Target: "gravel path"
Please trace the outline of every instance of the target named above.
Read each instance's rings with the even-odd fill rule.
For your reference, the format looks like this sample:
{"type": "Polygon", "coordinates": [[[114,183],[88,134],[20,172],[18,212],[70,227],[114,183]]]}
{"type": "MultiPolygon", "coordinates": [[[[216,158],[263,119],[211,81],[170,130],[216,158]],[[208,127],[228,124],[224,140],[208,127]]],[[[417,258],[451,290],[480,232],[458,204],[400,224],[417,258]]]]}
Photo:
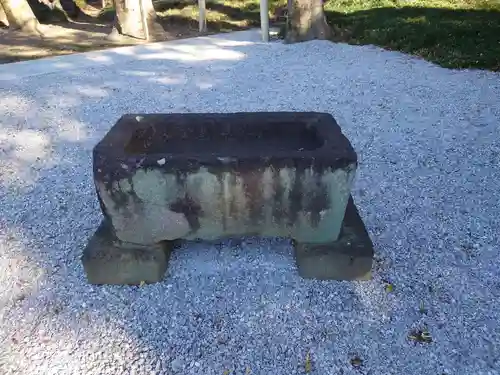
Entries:
{"type": "Polygon", "coordinates": [[[156,45],[150,52],[142,46],[101,55],[76,68],[80,56],[25,65],[3,66],[0,76],[0,198],[0,375],[91,374],[274,374],[380,374],[479,375],[500,373],[500,254],[498,229],[500,225],[500,73],[446,70],[414,58],[368,46],[357,47],[318,41],[293,45],[229,42],[230,38],[244,40],[245,32],[216,38],[188,40],[156,45]],[[315,110],[332,112],[360,155],[360,166],[353,194],[376,247],[377,263],[372,282],[322,282],[301,280],[296,273],[289,243],[254,239],[208,247],[197,243],[174,253],[169,276],[163,283],[141,287],[96,287],[86,284],[79,256],[101,218],[92,184],[91,149],[120,115],[126,112],[195,111],[241,111],[246,110],[315,110]],[[407,338],[412,330],[426,327],[432,336],[432,343],[417,343],[407,338]],[[392,283],[393,292],[386,291],[384,279],[392,283]]]}

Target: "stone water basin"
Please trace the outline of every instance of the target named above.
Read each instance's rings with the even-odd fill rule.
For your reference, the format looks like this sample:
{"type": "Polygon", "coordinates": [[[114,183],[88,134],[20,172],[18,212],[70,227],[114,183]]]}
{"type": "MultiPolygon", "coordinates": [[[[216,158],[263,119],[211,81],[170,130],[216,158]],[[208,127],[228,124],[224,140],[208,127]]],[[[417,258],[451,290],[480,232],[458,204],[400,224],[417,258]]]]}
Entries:
{"type": "MultiPolygon", "coordinates": [[[[122,116],[96,146],[93,153],[94,181],[104,220],[88,247],[85,264],[90,264],[90,257],[112,258],[117,254],[121,257],[131,251],[142,260],[148,259],[147,253],[163,246],[167,242],[175,240],[214,240],[237,236],[288,237],[294,240],[298,259],[324,259],[310,257],[314,253],[343,253],[345,259],[335,264],[334,268],[356,257],[355,242],[346,239],[356,232],[364,239],[356,249],[367,248],[370,257],[371,246],[350,194],[357,167],[357,155],[333,117],[328,113],[305,112],[241,112],[235,113],[162,114],[129,114],[122,116]]],[[[332,268],[314,272],[314,261],[310,272],[301,271],[299,260],[299,273],[324,278],[337,278],[330,275],[332,268]]],[[[166,264],[158,268],[158,274],[165,271],[166,264]]],[[[365,260],[363,275],[368,272],[365,260]]]]}

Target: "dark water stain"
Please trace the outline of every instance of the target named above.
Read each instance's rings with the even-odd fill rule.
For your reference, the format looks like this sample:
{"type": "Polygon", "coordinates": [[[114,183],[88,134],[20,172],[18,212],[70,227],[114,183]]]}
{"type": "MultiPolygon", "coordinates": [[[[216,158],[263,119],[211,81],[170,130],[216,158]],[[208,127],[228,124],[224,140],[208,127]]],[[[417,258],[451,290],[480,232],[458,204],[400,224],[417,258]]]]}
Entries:
{"type": "Polygon", "coordinates": [[[133,202],[137,204],[141,208],[143,203],[142,199],[139,198],[136,192],[134,182],[132,176],[129,176],[127,179],[131,189],[129,193],[129,195],[133,202]]]}
{"type": "Polygon", "coordinates": [[[283,198],[285,190],[280,178],[279,174],[279,170],[273,168],[273,190],[274,190],[272,206],[272,214],[274,219],[277,224],[281,224],[286,214],[284,205],[283,204],[283,198]]]}
{"type": "Polygon", "coordinates": [[[128,194],[121,190],[121,188],[117,189],[112,188],[114,187],[109,188],[105,187],[108,193],[115,204],[115,208],[122,208],[126,206],[129,199],[129,194],[128,194]]]}
{"type": "Polygon", "coordinates": [[[227,199],[226,195],[225,184],[224,172],[220,170],[216,171],[210,171],[209,169],[209,173],[211,173],[215,175],[216,176],[220,186],[221,196],[219,202],[219,208],[222,213],[222,225],[224,232],[227,228],[227,218],[225,214],[225,199],[227,199]]]}
{"type": "Polygon", "coordinates": [[[176,180],[176,184],[178,187],[182,187],[184,191],[186,188],[186,183],[188,172],[180,170],[175,170],[174,172],[176,180]]]}
{"type": "Polygon", "coordinates": [[[311,224],[313,227],[317,227],[321,219],[320,211],[326,210],[330,208],[330,204],[329,193],[325,185],[321,180],[321,174],[315,172],[314,177],[314,188],[310,197],[306,201],[305,210],[311,213],[311,224]]]}
{"type": "Polygon", "coordinates": [[[243,184],[246,197],[246,203],[249,217],[250,221],[253,226],[258,225],[262,221],[263,217],[263,198],[262,183],[263,173],[262,169],[258,169],[254,171],[249,171],[245,173],[241,173],[240,176],[243,180],[243,184]]]}
{"type": "Polygon", "coordinates": [[[303,185],[302,178],[304,174],[304,170],[297,168],[295,174],[293,184],[289,196],[289,203],[290,209],[288,217],[289,226],[293,226],[297,220],[299,212],[301,212],[303,207],[302,201],[303,197],[303,185]]]}
{"type": "Polygon", "coordinates": [[[202,210],[201,206],[185,193],[184,197],[178,199],[170,204],[169,208],[172,212],[181,213],[185,216],[192,231],[197,231],[200,227],[200,223],[199,219],[202,214],[202,210]]]}
{"type": "Polygon", "coordinates": [[[230,173],[229,175],[228,188],[229,186],[228,196],[225,198],[229,200],[229,215],[230,219],[234,221],[238,217],[240,213],[238,209],[237,200],[238,198],[236,192],[236,177],[235,173],[230,173]]]}

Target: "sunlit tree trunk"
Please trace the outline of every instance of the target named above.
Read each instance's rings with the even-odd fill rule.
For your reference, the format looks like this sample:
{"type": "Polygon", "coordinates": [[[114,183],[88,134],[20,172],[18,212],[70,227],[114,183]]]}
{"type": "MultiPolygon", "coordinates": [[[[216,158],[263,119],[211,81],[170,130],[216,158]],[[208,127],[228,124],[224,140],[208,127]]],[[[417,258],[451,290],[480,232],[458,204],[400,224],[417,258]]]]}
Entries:
{"type": "Polygon", "coordinates": [[[77,5],[75,4],[73,0],[28,0],[29,5],[30,5],[40,22],[49,21],[47,22],[56,21],[67,21],[69,17],[69,19],[76,19],[81,12],[77,5]]]}
{"type": "Polygon", "coordinates": [[[9,25],[7,17],[2,5],[1,1],[0,4],[0,24],[7,26],[9,25]]]}
{"type": "Polygon", "coordinates": [[[6,17],[10,29],[16,29],[32,33],[39,33],[39,23],[36,17],[28,3],[27,0],[0,0],[0,4],[2,7],[6,17]]]}
{"type": "Polygon", "coordinates": [[[75,19],[80,15],[81,11],[79,7],[75,4],[74,0],[57,0],[59,1],[55,1],[55,7],[59,8],[61,10],[66,13],[66,15],[70,18],[75,19]]]}
{"type": "Polygon", "coordinates": [[[288,43],[294,43],[317,39],[329,39],[332,35],[332,31],[327,23],[323,6],[323,0],[288,0],[288,17],[286,35],[284,40],[288,43]]]}
{"type": "Polygon", "coordinates": [[[114,2],[116,14],[114,33],[150,41],[161,40],[165,40],[164,29],[156,22],[156,14],[151,0],[115,0],[114,2]]]}

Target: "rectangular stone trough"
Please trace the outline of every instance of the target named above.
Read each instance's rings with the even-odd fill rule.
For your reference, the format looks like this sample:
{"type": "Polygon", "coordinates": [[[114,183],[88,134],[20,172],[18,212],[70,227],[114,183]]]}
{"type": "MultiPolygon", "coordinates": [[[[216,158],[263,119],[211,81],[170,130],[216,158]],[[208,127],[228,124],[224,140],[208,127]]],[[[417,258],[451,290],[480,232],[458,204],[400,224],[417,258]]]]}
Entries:
{"type": "Polygon", "coordinates": [[[299,274],[307,278],[330,279],[365,279],[370,277],[373,253],[372,244],[352,200],[350,193],[357,166],[357,155],[332,116],[324,113],[276,112],[253,113],[155,114],[131,114],[122,116],[94,149],[93,156],[95,186],[104,218],[102,223],[85,249],[82,260],[89,282],[97,284],[132,284],[161,281],[166,270],[172,243],[176,240],[214,240],[237,236],[288,237],[293,240],[299,274]]]}

